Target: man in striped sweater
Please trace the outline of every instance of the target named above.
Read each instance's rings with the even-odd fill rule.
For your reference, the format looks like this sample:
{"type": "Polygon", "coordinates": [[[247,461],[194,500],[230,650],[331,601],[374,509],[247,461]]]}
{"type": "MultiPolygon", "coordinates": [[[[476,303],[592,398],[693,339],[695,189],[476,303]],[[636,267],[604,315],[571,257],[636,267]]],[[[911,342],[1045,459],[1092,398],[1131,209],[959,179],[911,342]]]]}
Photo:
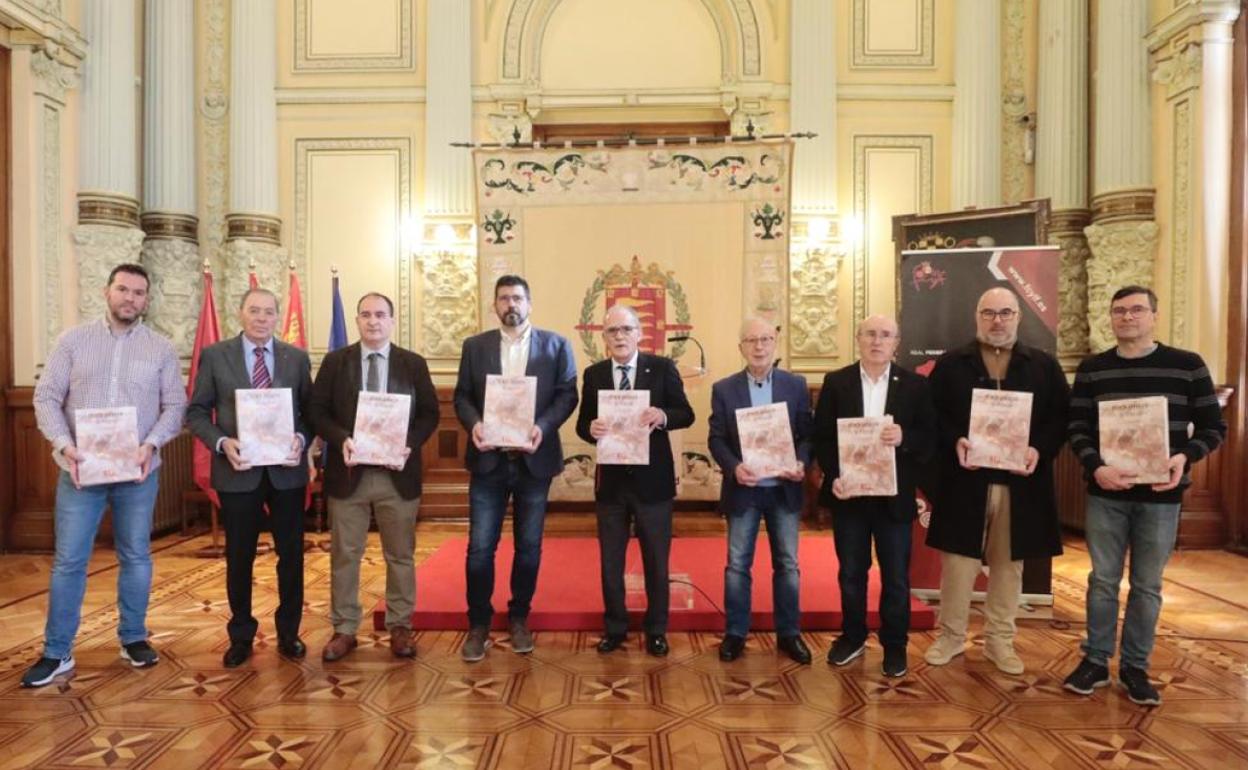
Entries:
{"type": "Polygon", "coordinates": [[[1111,300],[1110,316],[1117,346],[1085,360],[1077,369],[1069,411],[1070,446],[1083,465],[1089,483],[1086,516],[1086,539],[1092,563],[1087,595],[1087,638],[1082,647],[1086,657],[1064,682],[1065,689],[1085,695],[1109,683],[1108,661],[1114,654],[1118,609],[1118,595],[1127,550],[1131,552],[1130,588],[1122,630],[1119,682],[1133,703],[1159,705],[1161,696],[1148,680],[1147,668],[1161,606],[1162,573],[1176,540],[1182,494],[1190,484],[1189,467],[1209,454],[1223,441],[1226,431],[1207,366],[1198,354],[1157,343],[1152,335],[1157,317],[1157,295],[1146,287],[1132,285],[1117,290],[1111,300]],[[1165,395],[1168,402],[1169,436],[1169,480],[1155,484],[1135,483],[1136,473],[1107,465],[1099,452],[1098,405],[1102,401],[1165,395]]]}

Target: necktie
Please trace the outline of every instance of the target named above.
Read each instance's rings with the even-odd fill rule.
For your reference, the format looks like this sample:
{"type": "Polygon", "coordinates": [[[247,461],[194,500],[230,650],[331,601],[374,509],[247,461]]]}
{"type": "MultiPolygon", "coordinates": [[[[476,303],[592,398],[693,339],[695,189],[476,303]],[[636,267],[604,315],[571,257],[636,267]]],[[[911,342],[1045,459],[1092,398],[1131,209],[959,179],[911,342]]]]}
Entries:
{"type": "Polygon", "coordinates": [[[251,383],[253,388],[262,389],[271,387],[271,376],[266,363],[264,348],[258,347],[254,349],[255,358],[255,362],[253,367],[251,383]]]}
{"type": "Polygon", "coordinates": [[[631,390],[631,385],[628,373],[631,367],[627,365],[622,365],[617,367],[621,374],[618,390],[631,390]]]}
{"type": "Polygon", "coordinates": [[[374,352],[367,355],[368,363],[366,377],[366,390],[369,392],[379,392],[379,373],[377,361],[381,354],[378,353],[374,352]]]}

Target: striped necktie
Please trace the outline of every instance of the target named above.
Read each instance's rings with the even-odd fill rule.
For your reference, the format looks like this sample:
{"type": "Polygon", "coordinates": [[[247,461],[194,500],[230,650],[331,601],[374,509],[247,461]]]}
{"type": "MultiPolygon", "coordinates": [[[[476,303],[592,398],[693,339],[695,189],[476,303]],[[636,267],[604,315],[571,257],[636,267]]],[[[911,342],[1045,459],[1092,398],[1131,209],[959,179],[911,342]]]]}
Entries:
{"type": "Polygon", "coordinates": [[[260,389],[269,388],[271,384],[271,376],[266,363],[265,354],[265,349],[261,347],[257,347],[254,351],[255,355],[255,360],[252,373],[252,378],[251,383],[253,388],[260,389]]]}
{"type": "Polygon", "coordinates": [[[629,378],[629,371],[632,366],[622,365],[617,367],[620,371],[621,374],[618,389],[623,390],[631,390],[631,384],[629,378]]]}

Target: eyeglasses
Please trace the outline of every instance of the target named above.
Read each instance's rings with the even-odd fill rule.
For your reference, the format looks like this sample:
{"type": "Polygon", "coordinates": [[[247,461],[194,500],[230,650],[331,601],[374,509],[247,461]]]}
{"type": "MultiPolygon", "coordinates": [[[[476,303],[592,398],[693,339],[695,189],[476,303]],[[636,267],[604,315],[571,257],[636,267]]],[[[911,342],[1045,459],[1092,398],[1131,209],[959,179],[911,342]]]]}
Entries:
{"type": "Polygon", "coordinates": [[[1009,321],[1019,315],[1018,311],[1011,308],[1007,308],[999,310],[995,310],[988,308],[979,310],[978,314],[981,319],[985,321],[991,321],[998,319],[1005,321],[1009,321]]]}
{"type": "Polygon", "coordinates": [[[741,340],[742,345],[751,346],[761,345],[768,346],[776,342],[776,337],[772,336],[765,336],[761,337],[746,337],[741,340]]]}
{"type": "Polygon", "coordinates": [[[1154,311],[1150,306],[1141,305],[1129,306],[1131,307],[1120,306],[1112,307],[1110,311],[1111,315],[1116,318],[1135,317],[1140,317],[1154,311]]]}
{"type": "Polygon", "coordinates": [[[628,335],[638,330],[638,326],[626,325],[623,326],[617,326],[605,327],[604,331],[607,336],[628,335]]]}
{"type": "Polygon", "coordinates": [[[892,339],[897,336],[894,332],[886,330],[867,330],[858,332],[858,336],[874,340],[882,340],[887,341],[892,339]]]}

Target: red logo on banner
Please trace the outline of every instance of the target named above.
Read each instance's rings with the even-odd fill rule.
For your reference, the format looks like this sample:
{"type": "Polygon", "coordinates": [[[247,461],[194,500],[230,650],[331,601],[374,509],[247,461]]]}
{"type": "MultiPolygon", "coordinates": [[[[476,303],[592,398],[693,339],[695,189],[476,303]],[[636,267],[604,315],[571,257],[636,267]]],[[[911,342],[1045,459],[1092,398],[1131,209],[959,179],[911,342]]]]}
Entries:
{"type": "Polygon", "coordinates": [[[915,289],[918,290],[925,286],[930,290],[933,290],[944,283],[946,279],[946,271],[934,268],[930,262],[925,260],[915,267],[912,273],[912,278],[915,289]]]}

